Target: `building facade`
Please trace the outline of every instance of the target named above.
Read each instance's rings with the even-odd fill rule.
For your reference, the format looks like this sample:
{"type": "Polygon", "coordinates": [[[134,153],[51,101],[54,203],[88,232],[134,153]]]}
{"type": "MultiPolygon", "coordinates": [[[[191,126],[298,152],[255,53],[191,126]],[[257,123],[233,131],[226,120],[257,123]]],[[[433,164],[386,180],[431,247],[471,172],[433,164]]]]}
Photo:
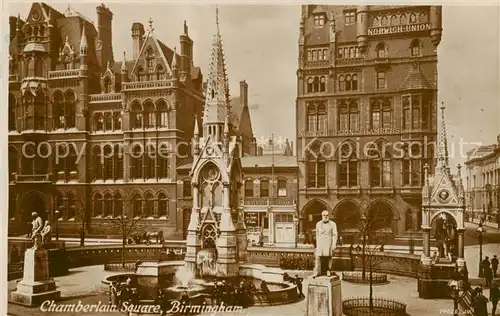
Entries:
{"type": "Polygon", "coordinates": [[[484,218],[487,221],[500,223],[499,207],[500,203],[500,134],[497,138],[497,144],[481,146],[467,153],[467,160],[464,164],[466,168],[465,173],[465,177],[467,200],[466,199],[468,220],[479,220],[484,218]]]}
{"type": "MultiPolygon", "coordinates": [[[[191,149],[195,120],[185,120],[196,117],[202,125],[202,111],[205,98],[202,72],[193,59],[194,42],[189,35],[187,23],[179,38],[178,49],[169,47],[155,37],[152,20],[146,29],[142,23],[133,23],[131,28],[132,56],[113,54],[112,37],[112,11],[104,5],[96,6],[97,20],[95,24],[84,16],[70,9],[62,13],[43,3],[34,3],[25,22],[17,17],[10,17],[11,38],[9,56],[9,234],[26,232],[31,212],[36,211],[44,218],[57,222],[55,226],[61,235],[73,235],[85,231],[87,235],[100,236],[120,235],[112,220],[121,216],[142,218],[136,227],[150,231],[162,231],[167,238],[182,238],[185,228],[182,215],[185,179],[178,177],[177,166],[192,160],[191,149]]],[[[242,152],[251,155],[253,134],[248,109],[247,83],[241,82],[242,94],[238,100],[231,100],[230,121],[242,139],[242,152]]]]}
{"type": "Polygon", "coordinates": [[[300,25],[296,112],[297,118],[298,199],[301,237],[311,231],[325,209],[331,212],[342,234],[346,237],[356,230],[356,226],[362,217],[376,215],[378,219],[375,229],[393,235],[401,235],[420,228],[423,178],[423,168],[426,163],[433,169],[437,122],[437,48],[441,39],[441,6],[342,6],[303,5],[300,25]]]}

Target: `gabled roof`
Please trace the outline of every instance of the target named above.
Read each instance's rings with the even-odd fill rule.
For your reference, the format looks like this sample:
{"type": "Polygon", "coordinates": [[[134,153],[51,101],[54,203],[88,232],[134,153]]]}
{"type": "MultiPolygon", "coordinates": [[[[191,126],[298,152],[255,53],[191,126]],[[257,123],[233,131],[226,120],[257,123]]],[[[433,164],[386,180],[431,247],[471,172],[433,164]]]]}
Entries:
{"type": "Polygon", "coordinates": [[[409,73],[404,80],[402,85],[401,90],[429,90],[433,89],[429,82],[423,73],[419,65],[414,63],[410,69],[409,73]]]}
{"type": "MultiPolygon", "coordinates": [[[[152,21],[150,21],[150,27],[148,31],[145,36],[145,38],[142,46],[139,52],[138,57],[135,61],[134,65],[132,69],[132,73],[134,72],[137,67],[140,58],[144,52],[148,43],[148,38],[151,38],[164,62],[166,68],[166,72],[171,75],[172,74],[170,66],[170,63],[167,58],[168,52],[168,47],[157,40],[154,34],[152,26],[152,21]],[[163,49],[167,48],[167,50],[163,49]]],[[[173,57],[173,52],[172,55],[173,57]]]]}

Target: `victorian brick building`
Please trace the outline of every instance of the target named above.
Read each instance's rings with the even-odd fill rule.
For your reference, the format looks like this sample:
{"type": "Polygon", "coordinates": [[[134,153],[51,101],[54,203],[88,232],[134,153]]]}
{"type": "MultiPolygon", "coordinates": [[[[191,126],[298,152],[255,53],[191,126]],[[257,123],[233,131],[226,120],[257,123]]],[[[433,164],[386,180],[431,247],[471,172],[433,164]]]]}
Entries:
{"type": "MultiPolygon", "coordinates": [[[[162,230],[167,238],[181,238],[185,229],[181,204],[190,197],[185,196],[191,185],[185,176],[179,176],[177,167],[191,162],[191,145],[196,117],[201,127],[204,99],[203,75],[193,59],[194,41],[190,38],[187,23],[177,45],[168,46],[155,37],[152,20],[146,28],[140,23],[133,23],[131,27],[132,56],[113,53],[112,30],[113,13],[104,4],[97,7],[97,20],[95,24],[77,12],[70,10],[62,13],[43,3],[34,3],[25,21],[15,17],[10,17],[9,85],[9,234],[24,232],[32,211],[36,211],[43,217],[57,222],[59,232],[64,235],[79,233],[84,225],[86,233],[95,236],[120,235],[109,219],[124,216],[142,218],[138,225],[150,230],[162,230]]],[[[256,154],[248,106],[248,85],[243,81],[240,85],[240,98],[231,99],[230,127],[241,139],[243,154],[256,154]]]]}
{"type": "Polygon", "coordinates": [[[437,85],[437,48],[441,39],[441,8],[434,6],[337,6],[303,5],[300,25],[299,54],[297,77],[297,152],[299,169],[298,184],[298,207],[300,214],[300,233],[304,234],[313,228],[322,210],[327,209],[332,213],[343,235],[348,236],[362,218],[377,217],[374,229],[394,235],[400,235],[421,227],[421,198],[424,164],[428,163],[433,169],[436,133],[437,85]]]}

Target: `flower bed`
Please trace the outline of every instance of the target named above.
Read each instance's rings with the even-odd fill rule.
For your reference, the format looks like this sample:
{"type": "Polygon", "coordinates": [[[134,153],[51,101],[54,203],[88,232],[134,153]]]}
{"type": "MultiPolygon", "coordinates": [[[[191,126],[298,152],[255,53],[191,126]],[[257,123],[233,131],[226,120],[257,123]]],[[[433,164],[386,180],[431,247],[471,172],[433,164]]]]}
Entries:
{"type": "Polygon", "coordinates": [[[385,298],[372,298],[372,309],[370,312],[370,301],[368,297],[360,297],[358,298],[353,298],[345,300],[342,303],[343,313],[347,316],[406,316],[406,304],[391,299],[385,298]]]}
{"type": "MultiPolygon", "coordinates": [[[[344,271],[346,272],[342,272],[342,280],[347,282],[359,284],[369,284],[370,282],[370,274],[368,271],[365,273],[365,277],[363,280],[362,276],[362,272],[360,271],[344,271]]],[[[372,272],[372,284],[385,284],[389,283],[387,279],[387,274],[383,273],[380,273],[372,272]]]]}

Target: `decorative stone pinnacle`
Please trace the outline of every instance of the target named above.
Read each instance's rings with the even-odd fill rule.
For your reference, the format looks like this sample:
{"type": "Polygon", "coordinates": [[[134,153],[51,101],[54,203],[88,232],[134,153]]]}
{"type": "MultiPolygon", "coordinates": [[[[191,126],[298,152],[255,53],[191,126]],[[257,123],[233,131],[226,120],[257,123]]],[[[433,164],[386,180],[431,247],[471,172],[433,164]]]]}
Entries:
{"type": "Polygon", "coordinates": [[[152,18],[150,18],[148,24],[149,22],[149,28],[151,32],[154,30],[153,27],[153,22],[152,18]]]}

